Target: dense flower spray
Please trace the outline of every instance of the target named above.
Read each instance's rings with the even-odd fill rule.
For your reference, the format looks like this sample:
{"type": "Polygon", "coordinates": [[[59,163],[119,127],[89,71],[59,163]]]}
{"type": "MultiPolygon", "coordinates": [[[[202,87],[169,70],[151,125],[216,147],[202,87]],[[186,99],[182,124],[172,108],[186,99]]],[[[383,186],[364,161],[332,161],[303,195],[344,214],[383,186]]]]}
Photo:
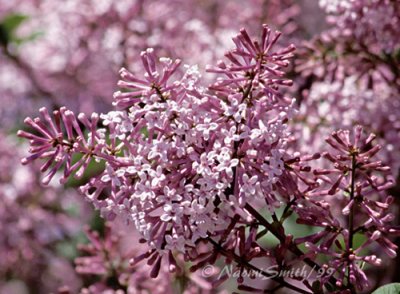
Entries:
{"type": "MultiPolygon", "coordinates": [[[[238,48],[226,54],[231,64],[219,63],[218,68],[209,68],[211,72],[223,73],[226,77],[220,78],[207,90],[197,85],[200,75],[195,67],[190,67],[181,78],[173,82],[169,81],[181,62],[161,57],[159,69],[153,49],[142,52],[141,56],[145,73],[144,78],[138,78],[125,69],[121,70],[120,86],[130,90],[114,93],[115,104],[120,110],[101,115],[93,114],[90,119],[81,113],[77,119],[72,112],[64,108],[54,112],[52,118],[45,108],[41,109],[42,118],[28,119],[24,121],[38,131],[40,136],[20,131],[19,135],[31,140],[31,156],[22,161],[26,163],[37,158],[48,158],[40,170],[49,171],[42,183],[48,183],[60,167],[64,169],[63,183],[74,171],[76,177],[81,177],[91,158],[107,160],[107,165],[103,174],[91,180],[82,190],[108,220],[119,214],[124,214],[156,249],[177,249],[183,252],[193,247],[199,238],[204,238],[227,225],[223,215],[228,218],[233,212],[229,209],[221,208],[216,215],[214,203],[223,201],[226,207],[243,206],[250,199],[268,194],[283,169],[282,152],[286,138],[285,123],[294,112],[292,108],[293,101],[281,95],[278,91],[279,86],[291,83],[281,78],[283,74],[280,68],[288,65],[287,59],[291,57],[294,46],[274,52],[272,47],[279,37],[279,33],[272,34],[265,25],[261,42],[252,42],[244,29],[235,39],[238,48]],[[255,169],[258,156],[265,159],[250,179],[245,169],[255,169]],[[102,119],[109,133],[96,129],[98,119],[102,119]],[[111,196],[101,200],[99,195],[107,186],[111,196]],[[84,154],[75,164],[71,162],[74,153],[84,154]],[[234,181],[239,183],[233,196],[225,193],[233,188],[234,181]],[[78,122],[86,126],[90,133],[85,136],[78,122]],[[255,189],[251,188],[257,180],[257,176],[264,179],[255,189]]],[[[271,206],[277,200],[270,197],[271,206]]]]}
{"type": "MultiPolygon", "coordinates": [[[[138,243],[138,237],[131,228],[127,227],[119,221],[105,223],[105,231],[101,234],[96,231],[86,229],[86,235],[91,243],[79,245],[80,251],[84,252],[84,255],[75,259],[76,269],[77,273],[86,277],[98,277],[98,280],[91,279],[92,283],[86,287],[80,289],[81,293],[102,293],[106,292],[113,293],[147,293],[175,293],[179,292],[188,294],[201,293],[207,294],[212,293],[212,284],[198,272],[193,273],[185,269],[171,273],[166,265],[161,267],[160,271],[156,279],[149,279],[149,273],[152,265],[134,264],[129,260],[132,255],[139,255],[142,251],[146,250],[146,244],[142,244],[138,243]]],[[[71,293],[70,287],[65,286],[59,289],[59,293],[71,293]]],[[[181,256],[177,255],[177,263],[183,266],[184,262],[181,256]]]]}
{"type": "MultiPolygon", "coordinates": [[[[397,247],[389,239],[400,231],[391,224],[394,217],[389,211],[393,199],[384,193],[393,183],[384,164],[372,158],[381,148],[373,142],[374,136],[363,137],[361,126],[355,127],[352,138],[349,131],[339,129],[326,140],[327,144],[314,154],[292,152],[289,146],[293,138],[288,127],[296,115],[295,100],[284,93],[284,88],[293,84],[283,76],[295,51],[294,45],[280,46],[280,34],[263,25],[260,40],[253,40],[244,28],[232,39],[236,47],[225,54],[225,60],[207,68],[215,80],[207,87],[202,82],[202,75],[196,66],[180,65],[182,61],[156,57],[156,50],[149,48],[141,53],[142,69],[134,73],[124,68],[120,71],[119,91],[114,94],[113,104],[116,109],[105,114],[78,115],[64,107],[49,113],[45,107],[40,110],[41,117],[25,119],[32,131],[19,131],[18,135],[29,140],[31,155],[21,161],[26,164],[38,159],[45,160],[40,171],[48,173],[42,180],[47,185],[60,170],[62,184],[72,177],[81,178],[92,161],[105,161],[105,171],[91,179],[79,189],[107,220],[122,219],[132,224],[141,235],[140,241],[147,244],[141,255],[132,256],[131,266],[147,259],[149,276],[155,278],[167,272],[176,273],[183,272],[182,259],[191,262],[193,272],[222,259],[240,271],[237,280],[239,290],[254,292],[275,291],[283,287],[299,293],[320,293],[326,290],[339,293],[355,293],[368,287],[368,281],[360,263],[365,262],[378,266],[382,261],[375,253],[381,248],[391,257],[395,257],[397,247]],[[258,266],[260,262],[277,268],[280,272],[300,264],[318,271],[318,275],[311,280],[275,275],[258,266]],[[301,224],[318,227],[323,229],[298,238],[285,231],[284,222],[294,218],[301,224]],[[279,241],[279,245],[263,244],[263,236],[270,234],[279,241]],[[267,282],[249,283],[255,274],[263,276],[267,282]],[[365,243],[354,245],[355,234],[364,235],[365,243]],[[243,277],[243,273],[250,270],[254,274],[248,279],[243,277]],[[329,164],[318,164],[322,156],[329,164]]],[[[104,243],[93,233],[87,232],[94,246],[85,248],[94,256],[77,260],[79,270],[104,274],[103,263],[91,269],[91,260],[99,261],[102,246],[112,253],[112,239],[107,232],[104,243]]],[[[213,288],[230,276],[225,273],[214,280],[213,288]]]]}

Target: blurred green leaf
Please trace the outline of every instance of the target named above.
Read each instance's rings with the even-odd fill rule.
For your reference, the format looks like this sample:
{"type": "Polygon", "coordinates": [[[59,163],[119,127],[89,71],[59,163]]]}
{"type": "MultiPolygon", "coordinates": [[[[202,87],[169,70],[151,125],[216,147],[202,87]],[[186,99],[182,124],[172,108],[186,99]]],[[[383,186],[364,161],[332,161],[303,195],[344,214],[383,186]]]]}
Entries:
{"type": "Polygon", "coordinates": [[[93,217],[90,222],[90,229],[96,231],[101,235],[99,236],[104,236],[105,230],[105,222],[104,218],[102,218],[98,210],[97,209],[94,213],[93,217]]]}
{"type": "MultiPolygon", "coordinates": [[[[367,237],[364,234],[360,233],[355,233],[353,237],[353,249],[357,249],[359,247],[367,241],[367,237]]],[[[343,238],[339,238],[338,240],[342,247],[345,248],[346,246],[345,241],[343,238]]],[[[368,249],[364,249],[360,251],[363,253],[364,251],[365,253],[368,252],[368,249]]]]}
{"type": "Polygon", "coordinates": [[[40,37],[45,33],[41,32],[34,32],[27,36],[21,37],[17,37],[15,33],[19,26],[27,20],[29,16],[21,14],[10,14],[2,19],[0,22],[0,44],[7,47],[10,42],[14,43],[17,45],[27,42],[32,41],[40,37]]]}
{"type": "Polygon", "coordinates": [[[57,244],[56,248],[57,254],[66,258],[70,260],[72,260],[78,256],[77,250],[76,247],[76,243],[72,241],[64,241],[66,242],[61,242],[57,244]]]}
{"type": "MultiPolygon", "coordinates": [[[[356,233],[354,236],[353,243],[353,247],[356,248],[360,247],[360,246],[366,242],[368,238],[363,234],[361,233],[356,233]]],[[[366,251],[367,253],[367,250],[366,251]]]]}
{"type": "Polygon", "coordinates": [[[5,17],[4,17],[0,23],[0,43],[6,46],[7,45],[12,41],[17,39],[15,36],[15,32],[18,27],[26,20],[28,19],[28,16],[21,14],[11,14],[5,17]]]}
{"type": "Polygon", "coordinates": [[[314,233],[316,233],[322,229],[320,228],[296,223],[297,218],[298,218],[296,214],[294,213],[287,218],[283,225],[287,234],[291,234],[295,238],[306,237],[304,236],[310,235],[314,233]]]}
{"type": "Polygon", "coordinates": [[[400,292],[400,283],[392,283],[383,286],[374,291],[372,294],[399,294],[400,292]]]}
{"type": "Polygon", "coordinates": [[[57,253],[57,255],[61,256],[70,260],[74,260],[75,258],[79,256],[78,248],[78,244],[84,244],[88,243],[88,241],[84,232],[83,231],[79,231],[79,232],[69,238],[62,240],[55,245],[55,249],[57,253]]]}
{"type": "Polygon", "coordinates": [[[8,34],[6,30],[5,30],[1,24],[0,25],[0,43],[1,45],[6,46],[8,43],[8,34]]]}
{"type": "Polygon", "coordinates": [[[396,62],[400,62],[400,49],[397,49],[393,54],[394,58],[396,62]]]}
{"type": "Polygon", "coordinates": [[[280,242],[272,233],[268,232],[267,234],[262,237],[259,241],[261,246],[268,248],[272,248],[275,246],[276,246],[281,243],[280,242]]]}
{"type": "Polygon", "coordinates": [[[22,38],[14,38],[13,41],[18,45],[22,44],[23,43],[35,40],[44,35],[44,33],[42,32],[35,32],[30,35],[26,37],[22,38]]]}
{"type": "MultiPolygon", "coordinates": [[[[105,165],[104,161],[96,162],[96,160],[92,159],[89,164],[85,171],[83,176],[81,179],[77,179],[72,176],[70,177],[65,185],[65,187],[69,188],[72,187],[78,187],[86,183],[93,177],[99,174],[104,170],[105,166],[105,165]]],[[[79,161],[81,159],[82,159],[83,155],[77,153],[72,155],[72,165],[79,161]]]]}
{"type": "Polygon", "coordinates": [[[6,16],[1,23],[1,25],[7,32],[11,34],[12,33],[26,20],[28,19],[28,16],[21,14],[12,14],[7,16],[6,16]]]}

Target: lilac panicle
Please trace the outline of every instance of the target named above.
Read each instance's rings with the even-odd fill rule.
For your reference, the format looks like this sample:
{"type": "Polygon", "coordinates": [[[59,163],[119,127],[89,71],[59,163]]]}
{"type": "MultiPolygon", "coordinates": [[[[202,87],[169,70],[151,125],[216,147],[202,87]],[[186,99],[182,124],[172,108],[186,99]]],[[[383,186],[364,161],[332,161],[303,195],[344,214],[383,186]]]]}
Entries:
{"type": "Polygon", "coordinates": [[[232,85],[239,88],[246,89],[250,83],[254,84],[260,88],[265,96],[269,97],[272,101],[283,96],[278,90],[280,86],[288,86],[292,85],[292,81],[283,78],[286,73],[281,69],[288,67],[290,59],[294,56],[295,46],[291,45],[283,49],[277,50],[274,48],[281,34],[279,31],[273,33],[271,29],[265,24],[262,31],[261,42],[257,41],[253,42],[245,29],[242,29],[238,35],[232,39],[237,47],[224,55],[230,63],[227,64],[221,60],[217,67],[209,67],[207,71],[226,75],[211,87],[217,91],[226,91],[226,85],[232,85]]]}
{"type": "MultiPolygon", "coordinates": [[[[320,227],[324,230],[311,235],[296,239],[296,243],[305,243],[311,255],[330,255],[329,264],[336,271],[331,274],[337,274],[337,282],[339,286],[352,284],[360,291],[370,286],[367,278],[359,263],[364,261],[376,266],[381,265],[381,260],[373,254],[362,251],[367,249],[372,250],[377,245],[391,258],[396,256],[397,246],[387,238],[388,234],[398,235],[400,231],[390,223],[393,219],[392,214],[389,209],[394,198],[382,193],[393,185],[393,181],[388,174],[389,168],[380,161],[373,159],[382,147],[372,144],[376,136],[372,134],[364,136],[362,126],[356,126],[352,133],[347,130],[338,130],[325,140],[332,149],[322,155],[329,163],[331,167],[327,169],[315,169],[313,172],[319,184],[312,190],[306,193],[307,204],[299,204],[295,209],[299,216],[297,223],[320,227]],[[357,248],[354,248],[353,238],[356,233],[362,233],[368,238],[366,242],[357,248]],[[341,205],[338,218],[333,218],[331,212],[334,206],[334,202],[341,205]],[[341,245],[339,240],[343,240],[345,245],[341,245]],[[313,206],[309,206],[313,202],[313,206]]],[[[328,280],[330,274],[323,279],[328,280]]]]}
{"type": "MultiPolygon", "coordinates": [[[[30,140],[32,155],[22,162],[46,159],[41,171],[51,170],[43,181],[47,183],[59,170],[63,170],[62,182],[74,174],[79,177],[92,159],[105,161],[105,169],[82,186],[80,190],[106,220],[122,219],[136,228],[143,247],[142,255],[135,251],[129,270],[124,266],[121,272],[137,269],[139,261],[147,262],[146,270],[152,279],[166,274],[180,276],[185,270],[181,260],[192,262],[191,271],[195,272],[206,265],[214,265],[221,257],[241,273],[251,268],[267,278],[272,276],[254,266],[260,259],[283,270],[300,261],[315,269],[334,268],[322,277],[323,284],[312,286],[307,282],[292,284],[290,279],[271,278],[280,285],[301,293],[309,293],[316,287],[322,292],[325,282],[341,291],[366,289],[368,283],[360,262],[381,265],[381,259],[373,252],[377,244],[391,257],[395,256],[397,248],[389,237],[398,234],[398,229],[391,225],[394,216],[389,212],[393,199],[384,192],[393,184],[388,167],[374,157],[380,150],[372,135],[364,137],[361,126],[355,127],[353,132],[342,130],[334,132],[326,141],[329,152],[318,151],[310,155],[290,151],[289,146],[293,138],[288,127],[296,113],[295,102],[284,90],[293,83],[283,77],[296,48],[292,45],[280,47],[280,34],[263,25],[260,40],[253,41],[244,28],[233,39],[235,47],[225,54],[225,60],[206,70],[214,74],[212,83],[205,88],[198,66],[180,65],[182,61],[156,57],[155,49],[147,49],[141,53],[142,68],[130,71],[124,68],[120,72],[119,90],[114,95],[115,110],[88,118],[82,114],[77,117],[63,107],[51,117],[45,109],[41,110],[42,118],[27,119],[26,123],[35,130],[31,133],[21,131],[19,135],[30,140]],[[320,230],[298,238],[287,233],[283,223],[294,215],[299,225],[317,226],[320,230]],[[279,241],[279,245],[271,248],[263,244],[263,237],[270,233],[279,241]],[[353,242],[355,234],[363,234],[368,239],[356,249],[353,242]],[[75,163],[71,163],[74,154],[83,156],[75,163]],[[315,167],[321,156],[327,163],[315,167]],[[300,249],[299,244],[306,244],[305,253],[300,249]],[[328,257],[329,261],[324,265],[321,256],[328,257]],[[105,129],[96,128],[101,122],[105,129]],[[276,208],[283,208],[280,216],[276,208]]],[[[85,247],[90,255],[77,259],[78,271],[107,277],[111,270],[101,251],[117,255],[112,231],[108,231],[104,240],[92,232],[87,232],[92,244],[85,247]]],[[[249,286],[249,281],[240,275],[237,279],[240,289],[254,291],[262,290],[259,285],[249,286]]],[[[228,278],[224,274],[215,284],[221,283],[228,278]]]]}
{"type": "Polygon", "coordinates": [[[282,157],[287,138],[286,124],[295,112],[293,106],[294,100],[283,98],[279,91],[279,86],[287,86],[291,83],[283,78],[282,68],[288,66],[288,59],[293,56],[294,45],[283,49],[275,49],[280,33],[271,34],[271,30],[264,25],[261,41],[252,41],[244,29],[234,40],[236,48],[225,55],[231,63],[225,71],[228,78],[241,76],[240,80],[223,84],[219,81],[206,89],[199,85],[200,74],[195,67],[187,67],[186,73],[172,80],[180,62],[164,58],[157,61],[153,48],[141,53],[144,74],[141,78],[122,68],[119,86],[129,91],[115,93],[114,101],[119,110],[100,115],[101,120],[108,130],[110,143],[106,144],[104,133],[96,129],[98,115],[93,115],[91,121],[82,114],[76,119],[72,112],[63,108],[54,112],[54,120],[43,108],[41,112],[43,119],[25,120],[40,136],[21,131],[19,135],[30,140],[32,156],[23,160],[27,163],[38,158],[47,159],[43,171],[55,163],[44,181],[48,182],[58,169],[64,169],[63,182],[79,167],[84,170],[91,158],[106,160],[106,168],[102,174],[90,180],[81,190],[108,220],[120,215],[135,225],[144,238],[155,251],[149,258],[155,277],[161,265],[161,258],[173,249],[183,253],[195,250],[198,240],[211,236],[226,228],[227,221],[235,212],[231,210],[237,203],[241,208],[248,202],[268,196],[267,202],[276,205],[277,200],[271,191],[283,169],[282,157]],[[77,153],[84,155],[77,163],[71,164],[72,155],[77,153]],[[79,124],[83,124],[90,132],[86,137],[79,124]]]}
{"type": "Polygon", "coordinates": [[[161,58],[160,62],[162,65],[162,69],[160,72],[157,68],[158,64],[153,48],[149,48],[141,53],[142,62],[145,73],[143,78],[138,78],[123,67],[120,71],[120,75],[122,79],[118,82],[118,86],[125,89],[129,89],[129,91],[123,91],[125,92],[117,91],[114,95],[114,100],[113,104],[119,108],[127,108],[135,104],[139,101],[147,102],[147,100],[153,101],[158,99],[165,100],[171,95],[170,91],[177,87],[176,83],[168,84],[168,81],[178,68],[181,62],[180,60],[173,61],[168,58],[161,58]]]}
{"type": "Polygon", "coordinates": [[[99,119],[98,115],[93,113],[90,120],[83,114],[80,114],[77,119],[72,111],[63,107],[53,112],[53,118],[49,113],[46,108],[41,108],[40,111],[42,118],[26,118],[25,123],[33,129],[35,133],[29,133],[25,131],[18,131],[18,136],[22,137],[29,140],[31,146],[29,152],[33,154],[21,160],[22,164],[27,164],[39,158],[47,160],[40,168],[41,172],[49,171],[46,177],[41,181],[47,185],[59,169],[64,169],[64,174],[60,181],[64,183],[73,172],[77,178],[81,178],[84,172],[94,155],[100,153],[99,149],[104,145],[104,140],[100,132],[97,131],[97,123],[99,119]],[[73,163],[71,158],[75,154],[81,154],[82,156],[77,162],[73,163]],[[81,128],[80,124],[86,127],[90,133],[86,135],[81,128]]]}

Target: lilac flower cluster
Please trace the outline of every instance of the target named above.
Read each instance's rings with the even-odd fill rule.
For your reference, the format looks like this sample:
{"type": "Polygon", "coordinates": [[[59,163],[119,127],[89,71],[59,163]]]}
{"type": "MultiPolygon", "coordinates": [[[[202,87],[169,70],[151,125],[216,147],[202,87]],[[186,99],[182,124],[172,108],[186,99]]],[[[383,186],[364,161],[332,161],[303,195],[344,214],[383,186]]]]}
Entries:
{"type": "MultiPolygon", "coordinates": [[[[42,182],[46,185],[61,170],[60,180],[63,184],[71,177],[81,178],[92,161],[105,161],[105,170],[92,178],[79,189],[107,220],[121,219],[133,224],[141,236],[140,241],[147,244],[144,253],[135,257],[131,268],[113,263],[127,255],[114,256],[116,240],[108,230],[103,242],[95,233],[87,232],[93,244],[83,248],[92,256],[77,259],[78,272],[102,275],[106,280],[111,272],[120,284],[126,275],[133,275],[127,280],[137,281],[135,266],[140,261],[147,259],[149,277],[155,278],[183,272],[182,259],[191,262],[193,272],[224,258],[226,264],[234,263],[240,274],[249,269],[267,278],[268,283],[252,283],[250,278],[237,277],[238,289],[251,292],[274,291],[283,287],[299,293],[321,293],[325,289],[342,293],[355,293],[368,287],[368,281],[359,263],[366,262],[376,266],[382,263],[375,253],[377,244],[391,257],[395,257],[397,248],[388,238],[399,234],[398,228],[392,225],[394,215],[388,211],[393,200],[384,193],[394,182],[388,174],[390,168],[372,158],[382,147],[373,144],[374,135],[363,138],[361,127],[357,126],[351,139],[349,131],[339,130],[325,141],[334,149],[325,153],[326,145],[313,154],[290,152],[293,138],[288,127],[296,116],[295,99],[288,97],[283,90],[293,82],[285,78],[285,70],[294,54],[295,46],[279,46],[280,34],[263,25],[260,40],[252,40],[244,28],[232,39],[236,47],[225,54],[225,60],[207,68],[215,80],[205,88],[198,66],[186,65],[180,70],[181,61],[163,57],[158,59],[152,47],[141,53],[142,69],[138,75],[122,67],[118,84],[121,89],[114,94],[113,104],[117,109],[103,114],[77,115],[63,106],[51,114],[44,108],[40,109],[41,117],[24,120],[34,131],[19,131],[18,135],[30,141],[30,155],[21,161],[26,164],[39,159],[45,160],[40,170],[47,173],[42,182]],[[255,265],[261,262],[284,270],[300,262],[313,269],[334,268],[314,283],[273,276],[255,265]],[[296,215],[298,223],[323,229],[297,238],[285,231],[284,223],[296,215]],[[262,243],[266,234],[272,234],[280,243],[274,247],[262,243]],[[367,239],[360,246],[353,243],[358,233],[367,239]],[[329,163],[317,165],[317,160],[322,156],[329,163]],[[305,250],[300,247],[304,242],[305,250]]],[[[225,274],[211,284],[214,289],[229,277],[225,274]]],[[[97,287],[106,287],[104,279],[97,287]]]]}
{"type": "Polygon", "coordinates": [[[299,143],[295,148],[302,148],[306,145],[317,151],[322,147],[320,137],[328,136],[332,129],[351,128],[358,124],[362,125],[367,131],[377,134],[377,141],[384,148],[378,155],[390,165],[394,174],[398,174],[400,165],[398,152],[399,148],[400,124],[399,116],[400,104],[398,100],[400,85],[400,76],[398,68],[400,43],[398,39],[399,5],[394,1],[320,1],[321,6],[327,10],[331,26],[308,42],[304,43],[297,64],[296,71],[302,76],[298,81],[298,92],[301,96],[299,121],[305,122],[297,126],[299,143]]]}
{"type": "Polygon", "coordinates": [[[163,271],[156,280],[152,280],[148,279],[148,275],[149,267],[131,267],[129,264],[130,257],[141,247],[138,243],[132,246],[132,242],[135,242],[135,234],[130,234],[123,238],[121,232],[114,223],[113,227],[106,225],[103,239],[97,231],[86,230],[86,235],[90,242],[89,244],[80,245],[79,248],[85,255],[75,259],[76,269],[77,273],[84,276],[90,275],[102,277],[99,281],[87,287],[81,289],[81,293],[101,293],[115,291],[123,293],[138,293],[135,291],[151,291],[152,293],[169,292],[168,289],[171,285],[167,275],[168,271],[163,271]]]}
{"type": "Polygon", "coordinates": [[[363,79],[359,79],[355,75],[345,77],[343,81],[337,80],[330,82],[326,80],[315,82],[306,94],[306,97],[301,106],[299,118],[305,122],[302,131],[302,141],[307,142],[316,150],[320,149],[324,143],[318,139],[322,136],[329,136],[331,126],[338,128],[351,128],[358,124],[363,125],[368,131],[372,131],[378,135],[377,139],[382,146],[382,150],[378,155],[381,160],[386,160],[392,169],[394,174],[398,174],[400,166],[399,157],[399,145],[400,123],[398,114],[400,110],[400,104],[396,98],[398,94],[397,90],[388,86],[381,78],[374,75],[373,79],[374,85],[372,89],[368,87],[368,83],[367,78],[363,79]]]}
{"type": "MultiPolygon", "coordinates": [[[[288,65],[287,59],[292,56],[293,46],[276,51],[272,47],[279,38],[279,33],[273,33],[265,25],[261,42],[252,42],[244,30],[234,40],[238,48],[226,54],[230,64],[221,63],[208,71],[225,74],[207,90],[197,85],[200,75],[194,67],[189,67],[184,75],[173,83],[169,82],[180,62],[161,57],[159,69],[153,49],[149,49],[141,54],[145,75],[140,79],[125,69],[121,70],[120,86],[129,90],[114,93],[115,104],[120,111],[114,111],[100,116],[109,132],[109,144],[102,129],[95,130],[99,116],[93,113],[91,120],[81,113],[76,119],[72,112],[63,108],[55,112],[52,119],[45,109],[41,109],[42,119],[25,119],[26,123],[41,134],[37,135],[20,131],[18,135],[30,139],[32,155],[22,161],[27,163],[38,158],[46,158],[47,162],[42,166],[41,171],[51,170],[42,182],[47,184],[65,162],[63,182],[76,170],[75,177],[81,177],[92,157],[108,161],[104,173],[93,179],[81,189],[108,220],[120,214],[133,221],[138,229],[157,251],[177,249],[182,252],[193,249],[198,238],[204,238],[225,227],[224,214],[227,219],[232,212],[228,207],[241,206],[256,196],[261,198],[270,191],[283,169],[282,153],[287,137],[286,122],[293,114],[293,100],[283,96],[278,92],[279,87],[289,85],[290,81],[282,79],[283,72],[279,69],[288,65]],[[234,180],[239,185],[234,196],[226,193],[234,180]],[[110,196],[105,199],[99,197],[106,187],[111,187],[110,196]],[[84,154],[75,164],[71,163],[72,154],[84,154]],[[85,136],[78,122],[86,126],[90,133],[85,136]],[[215,202],[224,202],[219,211],[215,213],[215,202]],[[265,158],[258,169],[256,161],[258,157],[265,158]],[[264,178],[255,188],[251,187],[258,179],[264,178]],[[254,170],[252,177],[245,170],[254,170]],[[65,136],[62,131],[61,124],[65,127],[65,136]]],[[[270,204],[274,204],[277,200],[271,197],[270,204]]]]}
{"type": "MultiPolygon", "coordinates": [[[[353,285],[358,291],[369,287],[368,279],[363,271],[360,264],[364,262],[377,266],[381,265],[382,260],[374,254],[382,250],[390,257],[395,257],[397,248],[387,237],[400,234],[399,227],[391,225],[394,216],[389,209],[394,200],[393,196],[388,196],[383,192],[394,185],[394,181],[388,174],[390,168],[374,158],[381,148],[381,145],[372,145],[375,135],[363,136],[361,126],[356,126],[352,134],[348,131],[341,130],[334,133],[325,141],[332,147],[332,151],[327,152],[322,155],[329,163],[329,168],[317,169],[313,170],[315,185],[304,193],[304,202],[300,204],[294,209],[299,216],[297,223],[324,228],[312,235],[296,239],[297,244],[305,242],[311,256],[320,255],[330,256],[327,266],[337,269],[339,273],[339,278],[337,283],[338,287],[347,279],[349,285],[353,285]],[[365,236],[365,241],[355,249],[354,241],[357,233],[365,236]],[[376,247],[370,249],[367,255],[364,250],[371,246],[376,247]]],[[[329,275],[323,279],[327,282],[329,275]]]]}
{"type": "MultiPolygon", "coordinates": [[[[84,255],[75,259],[76,270],[79,275],[89,277],[100,277],[97,281],[81,289],[79,292],[85,294],[94,293],[175,293],[179,291],[186,294],[202,293],[206,294],[210,293],[212,286],[210,282],[198,272],[194,273],[189,272],[184,269],[173,274],[169,271],[167,266],[162,266],[159,273],[158,277],[154,279],[149,279],[148,277],[152,267],[148,265],[143,265],[130,260],[132,256],[136,256],[146,250],[147,245],[138,243],[138,237],[131,228],[127,227],[121,222],[116,221],[111,223],[106,223],[104,234],[100,235],[97,231],[86,229],[86,235],[90,243],[78,246],[84,255]],[[180,286],[183,280],[186,287],[180,286]]],[[[59,289],[59,293],[73,293],[67,285],[59,289]]],[[[183,263],[182,257],[177,257],[179,265],[183,263]]]]}

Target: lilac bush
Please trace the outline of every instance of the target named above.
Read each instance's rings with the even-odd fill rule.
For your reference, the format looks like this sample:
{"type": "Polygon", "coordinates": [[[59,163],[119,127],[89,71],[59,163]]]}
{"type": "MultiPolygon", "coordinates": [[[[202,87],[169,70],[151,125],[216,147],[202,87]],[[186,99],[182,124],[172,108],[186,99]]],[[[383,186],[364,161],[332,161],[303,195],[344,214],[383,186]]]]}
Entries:
{"type": "Polygon", "coordinates": [[[260,293],[370,293],[385,284],[399,281],[400,260],[396,250],[399,244],[398,205],[400,159],[400,42],[399,38],[400,4],[392,0],[326,1],[259,0],[239,1],[192,0],[154,1],[0,0],[0,232],[0,293],[260,293]],[[22,157],[22,166],[15,160],[22,157]]]}
{"type": "MultiPolygon", "coordinates": [[[[282,288],[299,293],[356,293],[370,288],[363,264],[382,265],[382,250],[391,258],[396,256],[397,247],[390,239],[400,234],[389,208],[394,199],[385,192],[395,184],[388,166],[374,158],[382,147],[374,143],[375,135],[364,133],[362,127],[357,125],[353,130],[338,130],[333,132],[315,153],[298,152],[291,147],[295,138],[291,132],[297,115],[296,102],[285,89],[294,83],[285,77],[285,71],[294,55],[295,45],[280,45],[281,33],[263,25],[260,39],[252,40],[245,28],[232,39],[236,47],[224,54],[226,59],[206,68],[214,80],[208,87],[202,80],[202,75],[197,66],[184,65],[181,70],[181,60],[156,56],[156,50],[149,48],[141,53],[142,69],[134,73],[123,67],[120,71],[119,91],[115,92],[113,103],[116,109],[107,113],[77,114],[64,107],[50,113],[45,107],[40,110],[41,117],[25,119],[32,131],[19,131],[18,135],[30,141],[30,155],[22,160],[23,165],[39,159],[44,162],[40,170],[47,173],[42,182],[47,185],[60,170],[60,182],[64,183],[71,177],[82,178],[92,161],[105,162],[104,172],[91,178],[79,189],[107,221],[124,220],[140,234],[139,242],[146,244],[141,254],[132,253],[131,266],[147,260],[149,278],[168,279],[168,272],[178,273],[185,269],[181,259],[191,263],[191,271],[195,272],[223,260],[239,271],[236,281],[238,290],[251,292],[276,291],[282,288]],[[273,275],[267,266],[283,271],[302,265],[315,272],[306,279],[273,275]],[[285,229],[286,222],[294,217],[297,224],[321,228],[301,237],[295,237],[285,229]],[[263,245],[263,236],[272,234],[278,241],[277,246],[263,245]],[[257,274],[267,279],[251,283],[257,274]],[[362,243],[355,245],[356,236],[362,237],[362,243]],[[249,271],[249,279],[242,274],[249,271]]],[[[113,253],[113,240],[108,229],[103,244],[95,233],[87,232],[92,244],[85,249],[95,256],[77,259],[78,271],[105,275],[105,263],[96,251],[113,253]]],[[[212,289],[232,276],[223,271],[212,282],[212,289]]],[[[126,261],[131,257],[108,255],[114,265],[120,257],[126,261]]],[[[141,273],[125,267],[130,279],[141,273]]]]}

